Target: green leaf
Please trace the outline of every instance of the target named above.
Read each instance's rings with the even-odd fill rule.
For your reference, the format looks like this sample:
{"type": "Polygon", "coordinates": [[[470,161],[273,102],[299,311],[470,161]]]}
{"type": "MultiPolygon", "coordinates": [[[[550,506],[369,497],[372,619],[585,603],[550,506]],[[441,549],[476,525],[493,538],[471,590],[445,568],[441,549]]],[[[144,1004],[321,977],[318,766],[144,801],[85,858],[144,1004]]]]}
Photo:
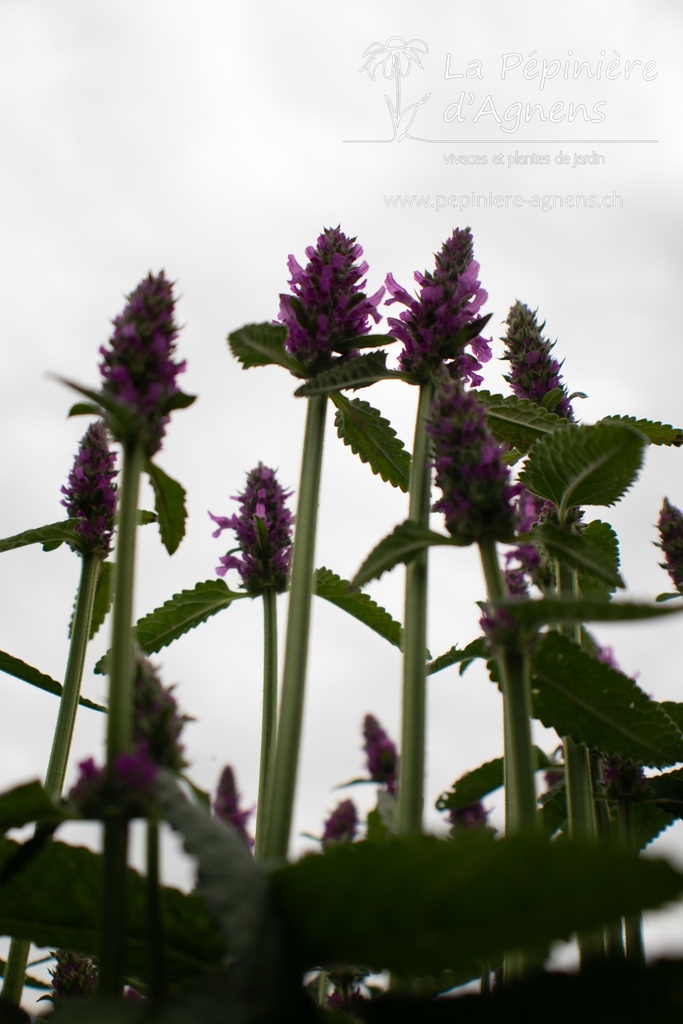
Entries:
{"type": "Polygon", "coordinates": [[[187,515],[185,504],[186,491],[181,484],[167,475],[153,461],[148,461],[145,467],[155,494],[155,509],[158,519],[161,539],[169,554],[173,554],[178,547],[185,533],[185,523],[187,515]]]}
{"type": "MultiPolygon", "coordinates": [[[[615,576],[619,577],[620,560],[618,536],[609,524],[599,520],[595,520],[587,524],[581,535],[584,543],[593,549],[597,561],[610,566],[615,576]]],[[[593,572],[589,569],[588,571],[579,570],[578,577],[579,589],[582,595],[589,597],[601,596],[608,597],[614,592],[614,587],[597,581],[593,572]]]]}
{"type": "MultiPolygon", "coordinates": [[[[496,790],[502,787],[504,783],[504,758],[500,757],[492,760],[465,774],[453,784],[450,791],[442,793],[436,802],[436,808],[441,811],[452,809],[461,809],[477,803],[496,790]]],[[[535,747],[536,763],[537,770],[547,770],[553,764],[545,753],[539,747],[535,747]]]]}
{"type": "Polygon", "coordinates": [[[54,550],[63,543],[69,543],[75,539],[75,519],[69,519],[65,521],[26,531],[16,535],[0,540],[0,553],[33,544],[42,544],[45,550],[54,550]]]}
{"type": "Polygon", "coordinates": [[[675,607],[623,601],[606,601],[600,597],[594,598],[551,597],[547,598],[527,600],[513,599],[499,602],[499,606],[509,611],[526,630],[531,631],[539,628],[544,625],[555,625],[561,623],[588,622],[625,622],[655,618],[683,611],[683,604],[675,607]]]}
{"type": "Polygon", "coordinates": [[[346,396],[336,393],[330,397],[337,408],[335,415],[335,424],[339,438],[364,462],[368,464],[373,472],[387,482],[407,493],[409,485],[410,465],[410,454],[405,449],[404,443],[400,440],[386,418],[368,403],[359,399],[349,400],[346,396]]]}
{"type": "MultiPolygon", "coordinates": [[[[0,933],[33,941],[40,947],[76,949],[87,955],[96,955],[99,947],[102,863],[100,855],[82,847],[73,847],[57,842],[48,842],[7,883],[0,885],[0,933]]],[[[198,896],[167,888],[162,890],[167,969],[175,984],[203,974],[222,960],[225,945],[210,922],[204,901],[198,896]]],[[[146,881],[135,871],[127,869],[126,974],[145,978],[147,971],[148,945],[146,911],[146,881]]],[[[0,843],[0,873],[10,859],[16,857],[19,845],[3,839],[0,843]]]]}
{"type": "MultiPolygon", "coordinates": [[[[232,592],[221,578],[197,583],[194,588],[175,594],[161,606],[139,619],[135,626],[136,640],[144,654],[149,655],[159,651],[195,627],[231,604],[235,600],[250,596],[245,592],[232,592]]],[[[98,674],[107,674],[108,651],[97,663],[93,671],[98,674]]]]}
{"type": "Polygon", "coordinates": [[[447,652],[430,662],[427,667],[427,675],[434,674],[454,664],[461,664],[460,675],[462,675],[471,662],[478,658],[487,658],[491,655],[486,638],[480,637],[469,643],[464,649],[459,649],[455,645],[447,652]]]}
{"type": "MultiPolygon", "coordinates": [[[[577,534],[550,523],[545,523],[534,528],[529,536],[533,542],[541,545],[551,558],[559,560],[564,565],[578,572],[582,578],[609,591],[617,587],[625,587],[614,564],[614,557],[612,549],[607,554],[602,549],[603,532],[594,530],[588,534],[588,539],[585,533],[577,534]]],[[[610,534],[615,537],[609,525],[597,522],[599,526],[605,527],[610,534]]]]}
{"type": "Polygon", "coordinates": [[[115,397],[104,390],[97,391],[55,374],[55,379],[88,398],[90,403],[79,403],[72,407],[71,414],[79,415],[86,412],[104,417],[117,438],[127,437],[132,438],[136,437],[138,433],[136,421],[136,410],[128,403],[115,397]]]}
{"type": "Polygon", "coordinates": [[[645,799],[655,802],[659,807],[677,818],[683,818],[683,768],[675,770],[649,778],[646,783],[645,799]]]}
{"type": "Polygon", "coordinates": [[[298,377],[305,377],[305,373],[298,361],[287,353],[285,346],[287,335],[287,327],[267,323],[246,325],[228,336],[228,343],[233,354],[245,369],[261,366],[280,365],[298,377]]]}
{"type": "Polygon", "coordinates": [[[683,760],[683,739],[680,729],[658,703],[649,699],[633,680],[597,659],[566,637],[556,633],[547,633],[540,639],[532,657],[531,678],[534,712],[545,726],[610,756],[618,756],[656,767],[663,767],[683,760]]]}
{"type": "Polygon", "coordinates": [[[476,390],[476,397],[486,409],[488,424],[497,441],[502,444],[509,444],[523,454],[528,452],[535,443],[559,431],[563,432],[569,425],[567,420],[526,399],[521,399],[514,396],[491,395],[488,391],[476,390]]]}
{"type": "Polygon", "coordinates": [[[113,563],[104,560],[101,564],[95,592],[89,637],[90,640],[95,636],[102,625],[113,603],[113,563]]]}
{"type": "Polygon", "coordinates": [[[357,356],[320,373],[311,378],[294,392],[297,397],[308,397],[325,394],[343,389],[360,389],[382,380],[394,379],[405,380],[410,379],[401,372],[387,369],[386,364],[387,353],[380,351],[375,351],[357,356]]]}
{"type": "Polygon", "coordinates": [[[36,780],[31,782],[22,784],[0,794],[0,835],[4,835],[9,829],[18,828],[32,822],[50,825],[55,825],[78,816],[66,810],[64,805],[56,801],[49,795],[40,781],[36,780]]]}
{"type": "Polygon", "coordinates": [[[397,647],[401,647],[402,627],[390,614],[367,595],[356,591],[351,591],[349,582],[343,579],[325,567],[315,570],[314,579],[314,593],[343,610],[397,647]]]}
{"type": "MultiPolygon", "coordinates": [[[[29,988],[44,991],[51,991],[51,984],[35,977],[26,973],[24,983],[29,988]]],[[[7,965],[6,961],[0,959],[0,977],[4,977],[6,972],[7,965]]],[[[17,1018],[21,1024],[22,1018],[17,1018]]]]}
{"type": "MultiPolygon", "coordinates": [[[[30,666],[19,659],[0,650],[0,671],[4,672],[56,696],[61,696],[62,690],[62,685],[51,677],[30,666]]],[[[106,708],[80,696],[79,704],[90,709],[105,712],[106,708]]]]}
{"type": "Polygon", "coordinates": [[[638,419],[632,416],[615,415],[603,418],[600,422],[617,423],[629,425],[635,428],[645,435],[651,444],[677,447],[683,445],[683,430],[667,424],[663,424],[659,421],[653,421],[646,419],[638,419]]]}
{"type": "Polygon", "coordinates": [[[446,842],[427,837],[333,846],[274,873],[275,896],[286,918],[303,969],[326,964],[361,963],[407,975],[431,974],[478,959],[498,963],[503,950],[513,948],[544,953],[550,942],[675,898],[683,888],[683,876],[664,861],[642,860],[630,852],[596,844],[548,843],[544,837],[514,837],[498,840],[473,831],[446,842]]]}
{"type": "Polygon", "coordinates": [[[612,505],[618,501],[634,482],[642,465],[645,441],[643,435],[629,426],[607,423],[591,425],[572,425],[535,445],[520,475],[521,482],[533,493],[556,504],[562,521],[568,509],[580,505],[612,505]]]}
{"type": "Polygon", "coordinates": [[[452,538],[424,528],[409,519],[400,524],[372,550],[351,582],[352,587],[360,586],[380,576],[400,563],[408,564],[422,551],[433,545],[444,545],[451,546],[455,543],[452,538]]]}

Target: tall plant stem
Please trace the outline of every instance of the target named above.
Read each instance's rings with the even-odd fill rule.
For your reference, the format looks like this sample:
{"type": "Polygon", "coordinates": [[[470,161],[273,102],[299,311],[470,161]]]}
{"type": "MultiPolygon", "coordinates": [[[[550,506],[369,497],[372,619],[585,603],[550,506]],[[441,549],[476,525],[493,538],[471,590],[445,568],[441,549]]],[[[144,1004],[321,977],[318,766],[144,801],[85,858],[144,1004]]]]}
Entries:
{"type": "MultiPolygon", "coordinates": [[[[635,913],[624,918],[624,929],[626,952],[626,960],[634,966],[643,967],[645,963],[645,954],[642,930],[642,913],[635,913]]],[[[629,849],[634,850],[636,846],[634,835],[632,812],[632,801],[630,796],[622,796],[617,802],[618,827],[619,837],[622,844],[629,849]]]]}
{"type": "MultiPolygon", "coordinates": [[[[407,566],[405,598],[401,757],[399,771],[397,830],[399,835],[407,836],[421,833],[424,795],[426,712],[427,593],[428,587],[428,557],[425,549],[407,566]]],[[[409,520],[427,528],[429,521],[431,487],[430,444],[426,428],[428,423],[435,385],[429,382],[422,384],[420,388],[410,475],[409,520]]]]}
{"type": "Polygon", "coordinates": [[[266,817],[272,778],[272,770],[276,741],[277,713],[277,671],[278,651],[276,593],[272,586],[263,591],[264,641],[263,694],[260,766],[254,856],[258,858],[262,857],[266,828],[266,817]]]}
{"type": "MultiPolygon", "coordinates": [[[[501,678],[504,715],[506,835],[535,830],[538,822],[535,785],[536,762],[531,733],[532,704],[529,677],[529,653],[511,648],[502,648],[496,656],[501,678]]],[[[478,544],[489,598],[493,603],[507,598],[505,583],[498,560],[495,541],[483,538],[478,544]]]]}
{"type": "Polygon", "coordinates": [[[315,543],[327,403],[327,395],[310,397],[308,401],[293,551],[281,703],[271,790],[267,813],[267,828],[263,851],[263,858],[286,858],[291,828],[303,713],[313,579],[315,543]]]}
{"type": "MultiPolygon", "coordinates": [[[[119,525],[114,580],[114,594],[107,744],[107,768],[112,771],[117,757],[130,749],[132,741],[133,697],[133,654],[132,633],[137,516],[140,479],[145,459],[143,448],[136,441],[124,445],[119,504],[119,525]]],[[[106,819],[104,827],[103,885],[103,902],[98,993],[104,996],[115,996],[121,993],[124,975],[126,920],[126,875],[128,836],[128,821],[118,816],[106,819]]]]}
{"type": "MultiPolygon", "coordinates": [[[[96,588],[101,565],[101,557],[90,554],[81,558],[81,574],[71,632],[71,639],[59,709],[45,781],[45,788],[51,796],[59,797],[62,792],[75,723],[96,588]]],[[[24,940],[11,939],[2,992],[3,998],[18,1004],[22,994],[30,947],[30,943],[24,940]]]]}
{"type": "Polygon", "coordinates": [[[160,1002],[166,993],[165,952],[163,913],[160,882],[160,862],[159,821],[150,819],[147,823],[147,875],[146,880],[147,900],[146,904],[147,926],[147,942],[150,967],[149,986],[150,996],[153,1002],[160,1002]]]}

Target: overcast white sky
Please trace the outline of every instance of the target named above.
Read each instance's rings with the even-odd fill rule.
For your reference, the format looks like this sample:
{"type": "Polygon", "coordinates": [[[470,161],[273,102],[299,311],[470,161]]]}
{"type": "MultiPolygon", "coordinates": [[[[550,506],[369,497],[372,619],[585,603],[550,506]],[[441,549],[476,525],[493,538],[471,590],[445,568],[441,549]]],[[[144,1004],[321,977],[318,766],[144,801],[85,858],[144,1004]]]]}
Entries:
{"type": "MultiPolygon", "coordinates": [[[[213,540],[207,510],[228,515],[246,472],[260,460],[278,469],[281,483],[297,488],[304,407],[288,374],[273,368],[243,372],[224,343],[230,329],[275,317],[291,251],[300,261],[323,227],[338,224],[364,246],[372,292],[389,271],[408,288],[455,226],[471,225],[495,341],[484,387],[501,388],[501,324],[516,298],[540,309],[571,389],[589,394],[577,409],[587,423],[609,413],[627,413],[680,424],[683,360],[674,322],[681,270],[681,6],[672,0],[548,3],[484,0],[476,5],[437,0],[425,10],[410,2],[224,4],[210,0],[3,1],[0,14],[0,247],[3,373],[0,382],[0,470],[4,484],[0,537],[61,518],[60,493],[86,422],[65,419],[72,398],[47,371],[97,385],[97,352],[127,294],[148,271],[163,269],[177,282],[185,390],[200,395],[194,407],[175,416],[158,462],[188,488],[188,537],[171,559],[150,527],[140,536],[138,615],[212,574],[228,543],[213,540]],[[396,36],[420,41],[421,59],[401,81],[403,109],[422,100],[404,141],[394,141],[386,96],[395,101],[395,81],[362,72],[365,49],[396,36]],[[593,196],[596,206],[541,210],[539,196],[593,196]],[[565,60],[587,61],[594,78],[575,79],[565,60]],[[525,103],[541,107],[528,124],[514,114],[525,103]],[[502,206],[462,207],[474,192],[502,206]],[[411,208],[390,205],[399,196],[427,197],[411,208]],[[471,157],[470,165],[446,161],[450,154],[471,157]]],[[[331,787],[363,771],[359,724],[370,711],[398,738],[400,698],[399,654],[339,611],[317,602],[295,831],[316,832],[339,797],[331,787]]],[[[247,802],[256,796],[260,710],[261,609],[242,601],[169,649],[158,661],[195,723],[187,727],[187,745],[197,783],[212,789],[225,762],[233,763],[247,802]]],[[[66,628],[78,575],[78,561],[68,549],[46,555],[38,548],[4,554],[0,647],[61,679],[67,654],[66,628]]],[[[351,577],[370,548],[406,514],[406,498],[371,475],[337,440],[329,418],[316,562],[351,577]]],[[[501,753],[500,698],[477,667],[462,679],[451,669],[430,681],[427,807],[459,774],[501,753]]],[[[621,509],[595,511],[621,534],[624,577],[637,597],[667,590],[653,529],[664,494],[683,507],[679,451],[650,450],[646,470],[621,509]]],[[[44,772],[56,710],[55,699],[3,675],[1,788],[44,772]]],[[[475,638],[483,584],[473,551],[449,551],[432,561],[430,649],[434,655],[475,638]]],[[[677,625],[669,624],[600,632],[647,692],[661,699],[682,699],[677,625]],[[658,656],[647,661],[643,647],[654,637],[658,656]]],[[[411,444],[415,394],[389,383],[367,394],[411,444]]],[[[79,716],[74,758],[98,754],[103,722],[87,710],[79,716]]],[[[402,618],[402,574],[398,569],[371,591],[398,618],[402,618]]],[[[105,695],[104,681],[89,670],[107,642],[104,636],[94,647],[83,691],[95,700],[105,695]]],[[[660,925],[653,940],[680,954],[680,936],[660,925]]],[[[676,828],[660,848],[681,857],[676,828]]]]}

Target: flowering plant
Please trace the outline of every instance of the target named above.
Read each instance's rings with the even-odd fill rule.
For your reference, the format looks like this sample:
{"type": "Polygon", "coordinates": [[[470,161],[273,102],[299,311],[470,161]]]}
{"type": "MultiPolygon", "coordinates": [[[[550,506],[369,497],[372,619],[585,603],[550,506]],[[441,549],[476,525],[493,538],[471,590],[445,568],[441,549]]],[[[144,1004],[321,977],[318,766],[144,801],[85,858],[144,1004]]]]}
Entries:
{"type": "MultiPolygon", "coordinates": [[[[470,228],[452,231],[412,296],[387,274],[388,306],[403,305],[383,336],[369,333],[380,318],[381,287],[368,297],[361,246],[338,228],[324,229],[304,265],[289,256],[291,294],[280,296],[279,322],[249,325],[229,335],[230,350],[244,369],[276,364],[294,376],[307,408],[299,488],[287,491],[264,461],[250,471],[233,516],[210,515],[218,529],[235,533],[236,547],[220,557],[218,579],[200,580],[134,621],[137,528],[156,519],[166,551],[173,554],[185,533],[185,490],[155,464],[172,413],[192,402],[179,391],[173,287],[163,273],[148,276],[129,296],[101,358],[102,389],[73,385],[84,399],[71,412],[98,417],[88,429],[63,491],[67,520],[0,540],[0,552],[39,543],[48,551],[66,542],[81,556],[82,567],[63,685],[16,657],[0,654],[1,668],[60,697],[47,775],[0,794],[2,831],[33,824],[31,838],[0,840],[0,923],[12,937],[2,995],[17,1020],[24,986],[42,983],[26,970],[32,942],[51,948],[54,1020],[188,1024],[195,1021],[288,1022],[506,1019],[516,1008],[535,1020],[555,994],[568,1006],[598,1006],[608,990],[611,1013],[625,1016],[645,997],[651,1019],[670,1019],[677,1005],[680,963],[647,965],[641,913],[683,894],[683,874],[667,862],[638,855],[683,812],[683,704],[650,698],[591,634],[589,626],[675,616],[683,607],[683,513],[666,497],[659,513],[657,542],[675,591],[652,601],[624,600],[617,533],[591,511],[621,502],[637,478],[649,446],[681,447],[682,429],[621,414],[581,424],[537,315],[518,300],[509,309],[504,347],[510,393],[494,395],[480,387],[493,342],[480,338],[488,319],[470,228]],[[290,844],[305,706],[312,602],[322,597],[402,652],[400,741],[396,744],[369,708],[361,724],[365,775],[350,782],[371,792],[369,811],[346,796],[327,812],[314,851],[293,861],[290,844]],[[147,658],[246,597],[264,609],[262,735],[250,745],[260,769],[257,805],[243,804],[232,760],[222,771],[213,797],[196,786],[180,735],[188,718],[147,658]],[[446,815],[437,835],[424,834],[427,679],[438,672],[462,672],[479,660],[501,692],[501,755],[444,784],[435,806],[446,815]],[[371,546],[364,541],[353,580],[315,564],[315,551],[326,414],[333,405],[338,436],[385,485],[407,493],[407,517],[371,546]],[[427,646],[430,562],[473,544],[479,553],[483,581],[461,577],[480,607],[480,635],[432,659],[427,646]],[[388,380],[418,396],[412,453],[377,408],[347,393],[388,380]],[[67,798],[62,798],[75,716],[107,712],[105,757],[85,759],[67,798]],[[95,671],[109,675],[106,709],[80,696],[86,647],[110,616],[112,644],[95,671]],[[162,873],[163,824],[176,831],[194,865],[195,885],[185,892],[165,886],[162,873]],[[366,588],[397,566],[406,566],[403,622],[378,605],[366,588]],[[53,834],[65,823],[83,818],[103,822],[102,853],[57,841],[53,834]],[[559,977],[545,966],[552,943],[575,935],[579,957],[577,973],[559,977]],[[132,819],[144,823],[145,872],[127,866],[132,819]],[[139,481],[148,473],[157,502],[154,515],[139,510],[139,481]],[[287,620],[279,688],[278,599],[287,594],[287,620]],[[558,735],[549,752],[531,742],[535,720],[558,735]],[[501,790],[505,824],[498,830],[490,812],[501,790]],[[121,474],[117,484],[108,434],[120,446],[121,474]],[[384,347],[394,340],[403,346],[392,364],[384,347]],[[223,577],[235,570],[242,586],[232,591],[223,577]]],[[[379,50],[367,63],[401,77],[409,66],[379,50]]]]}

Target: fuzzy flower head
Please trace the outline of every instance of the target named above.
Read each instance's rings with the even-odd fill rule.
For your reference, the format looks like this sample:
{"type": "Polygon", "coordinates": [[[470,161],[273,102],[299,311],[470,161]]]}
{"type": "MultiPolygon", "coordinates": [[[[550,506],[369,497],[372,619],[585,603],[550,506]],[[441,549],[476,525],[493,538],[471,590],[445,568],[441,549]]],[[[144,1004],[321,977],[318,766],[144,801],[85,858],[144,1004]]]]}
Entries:
{"type": "Polygon", "coordinates": [[[216,572],[223,577],[229,569],[238,569],[243,587],[250,593],[256,595],[271,587],[278,593],[286,590],[290,573],[293,516],[285,504],[293,492],[285,492],[277,481],[274,470],[260,464],[248,474],[245,492],[231,498],[240,503],[240,511],[230,517],[210,516],[219,527],[212,535],[217,538],[223,530],[230,529],[236,533],[239,556],[231,552],[221,557],[216,572]]]}
{"type": "Polygon", "coordinates": [[[74,952],[62,949],[50,951],[56,962],[54,967],[50,969],[51,981],[51,992],[49,998],[55,1003],[76,999],[83,999],[93,995],[98,979],[97,969],[91,959],[74,952]]]}
{"type": "Polygon", "coordinates": [[[471,830],[490,828],[488,824],[489,813],[479,800],[475,803],[464,807],[455,808],[451,808],[448,815],[448,820],[454,831],[471,830]]]}
{"type": "Polygon", "coordinates": [[[554,402],[548,406],[549,410],[570,421],[575,420],[567,390],[560,372],[562,366],[552,355],[553,343],[543,338],[542,333],[545,323],[539,327],[535,313],[522,303],[518,302],[510,309],[507,320],[508,330],[505,338],[506,352],[503,358],[510,361],[511,373],[505,376],[515,395],[539,405],[553,392],[557,392],[554,402]]]}
{"type": "Polygon", "coordinates": [[[114,482],[116,454],[110,450],[106,427],[100,420],[89,426],[81,441],[67,484],[60,489],[64,497],[61,503],[67,510],[70,519],[76,520],[74,528],[78,539],[72,547],[83,555],[96,554],[104,558],[110,553],[117,505],[117,487],[114,482]]]}
{"type": "Polygon", "coordinates": [[[472,393],[465,393],[456,382],[448,382],[438,392],[432,407],[431,421],[427,428],[433,440],[436,481],[444,495],[434,504],[434,510],[444,512],[447,529],[458,544],[465,546],[485,538],[505,542],[512,541],[515,525],[515,515],[512,500],[520,488],[509,483],[509,471],[502,458],[502,452],[489,430],[485,411],[472,393]]]}
{"type": "Polygon", "coordinates": [[[109,813],[124,814],[128,817],[146,817],[153,801],[157,769],[144,746],[117,756],[111,769],[97,767],[92,757],[79,764],[79,775],[67,798],[85,817],[104,818],[109,813]]]}
{"type": "Polygon", "coordinates": [[[385,284],[392,297],[386,304],[401,303],[407,307],[397,318],[388,318],[391,335],[404,344],[399,359],[400,369],[420,381],[429,379],[446,360],[452,375],[458,378],[467,378],[476,386],[483,380],[476,372],[491,358],[489,343],[477,335],[474,325],[481,321],[480,331],[487,319],[476,316],[488,296],[478,280],[479,265],[473,258],[473,242],[470,229],[455,229],[436,255],[434,272],[415,272],[414,277],[420,288],[419,297],[413,297],[388,274],[385,284]],[[464,337],[459,333],[470,327],[474,336],[464,337]],[[473,353],[463,352],[469,343],[473,353]]]}
{"type": "Polygon", "coordinates": [[[253,847],[254,841],[247,831],[247,823],[253,814],[253,808],[246,810],[240,808],[241,797],[237,789],[234,773],[231,766],[225,766],[220,778],[213,807],[214,818],[232,825],[243,838],[249,849],[253,847]]]}
{"type": "Polygon", "coordinates": [[[363,725],[364,747],[367,760],[367,768],[372,780],[385,785],[389,793],[395,794],[398,765],[398,758],[396,746],[374,716],[369,714],[365,716],[363,725]]]}
{"type": "Polygon", "coordinates": [[[165,767],[179,773],[187,764],[180,738],[187,717],[180,714],[172,690],[164,687],[155,669],[147,659],[139,655],[136,664],[134,680],[134,711],[133,742],[136,750],[144,750],[155,765],[165,767]]]}
{"type": "Polygon", "coordinates": [[[291,254],[288,259],[292,294],[281,294],[278,319],[288,328],[287,348],[303,365],[310,375],[330,367],[334,354],[345,357],[352,353],[354,340],[370,331],[370,319],[377,323],[381,319],[377,309],[384,293],[383,286],[370,298],[363,291],[366,281],[362,279],[368,268],[366,261],[358,262],[364,251],[354,238],[349,238],[338,228],[325,228],[314,246],[305,249],[309,261],[303,269],[291,254]]]}
{"type": "Polygon", "coordinates": [[[127,304],[122,313],[113,320],[114,331],[109,344],[100,348],[103,392],[127,406],[129,415],[124,426],[119,417],[111,417],[112,432],[117,439],[125,442],[133,437],[141,441],[148,456],[154,455],[160,448],[174,400],[180,391],[175,378],[185,370],[186,363],[174,361],[175,345],[179,330],[174,320],[174,304],[173,285],[162,272],[156,275],[149,274],[127,298],[127,304]]]}
{"type": "Polygon", "coordinates": [[[683,512],[671,504],[665,497],[660,513],[658,523],[659,541],[658,545],[664,554],[664,562],[660,565],[667,570],[675,588],[679,593],[683,594],[683,512]]]}
{"type": "Polygon", "coordinates": [[[348,799],[341,801],[326,820],[322,840],[323,848],[333,843],[350,843],[354,841],[358,827],[358,816],[356,807],[352,800],[348,799]]]}

